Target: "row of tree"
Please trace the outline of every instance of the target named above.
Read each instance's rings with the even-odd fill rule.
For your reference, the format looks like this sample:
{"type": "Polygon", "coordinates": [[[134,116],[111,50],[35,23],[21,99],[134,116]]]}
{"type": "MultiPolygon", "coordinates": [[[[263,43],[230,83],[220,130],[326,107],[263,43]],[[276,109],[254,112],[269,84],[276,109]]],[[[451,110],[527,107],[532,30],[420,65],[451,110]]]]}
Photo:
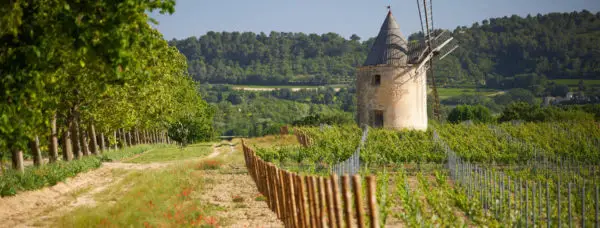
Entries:
{"type": "MultiPolygon", "coordinates": [[[[0,151],[10,150],[14,168],[23,171],[23,151],[30,151],[40,162],[40,144],[46,145],[50,163],[59,160],[59,151],[63,154],[62,159],[67,161],[88,153],[98,153],[98,146],[102,147],[103,141],[108,140],[113,146],[118,137],[123,138],[119,144],[124,145],[142,141],[149,136],[149,132],[164,132],[170,125],[190,116],[211,120],[213,111],[199,96],[195,82],[188,76],[186,59],[176,48],[170,47],[159,32],[149,26],[147,12],[157,10],[163,13],[173,13],[175,0],[149,1],[144,0],[94,1],[50,0],[31,1],[17,0],[0,6],[0,151]]],[[[212,134],[209,123],[204,134],[212,134]]]]}
{"type": "MultiPolygon", "coordinates": [[[[544,90],[542,82],[547,79],[566,78],[597,78],[600,73],[600,37],[597,32],[600,28],[600,13],[593,14],[585,10],[580,12],[564,13],[554,13],[524,17],[516,16],[486,19],[469,27],[462,26],[450,31],[461,46],[455,52],[436,64],[436,76],[442,86],[470,84],[488,85],[493,88],[525,88],[535,92],[544,90]]],[[[272,32],[268,34],[247,32],[209,32],[203,36],[169,41],[170,45],[177,47],[189,60],[189,72],[197,80],[202,82],[244,84],[320,84],[345,82],[354,79],[356,67],[363,63],[374,39],[369,39],[363,42],[355,34],[348,40],[334,33],[318,35],[314,34],[272,32]]],[[[409,39],[416,39],[423,36],[417,33],[409,36],[409,39]]]]}

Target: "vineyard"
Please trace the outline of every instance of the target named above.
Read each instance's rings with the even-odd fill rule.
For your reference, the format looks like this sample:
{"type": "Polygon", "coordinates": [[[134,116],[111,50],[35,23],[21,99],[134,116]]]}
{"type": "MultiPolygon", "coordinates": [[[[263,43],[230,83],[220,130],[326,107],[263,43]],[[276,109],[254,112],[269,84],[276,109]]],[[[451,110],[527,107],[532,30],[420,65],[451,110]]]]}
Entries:
{"type": "Polygon", "coordinates": [[[598,226],[598,194],[600,146],[600,129],[597,122],[592,121],[560,123],[549,122],[533,123],[508,122],[496,125],[470,124],[438,124],[430,126],[428,131],[396,131],[380,129],[368,129],[366,140],[361,146],[361,133],[366,133],[357,126],[340,126],[302,127],[293,129],[300,144],[268,147],[255,146],[256,156],[281,168],[303,175],[330,176],[338,173],[337,166],[344,163],[360,166],[359,175],[377,175],[377,200],[380,224],[391,226],[402,224],[410,226],[442,226],[451,227],[474,226],[545,227],[568,226],[589,227],[598,226]],[[359,162],[352,160],[358,155],[359,162]]]}

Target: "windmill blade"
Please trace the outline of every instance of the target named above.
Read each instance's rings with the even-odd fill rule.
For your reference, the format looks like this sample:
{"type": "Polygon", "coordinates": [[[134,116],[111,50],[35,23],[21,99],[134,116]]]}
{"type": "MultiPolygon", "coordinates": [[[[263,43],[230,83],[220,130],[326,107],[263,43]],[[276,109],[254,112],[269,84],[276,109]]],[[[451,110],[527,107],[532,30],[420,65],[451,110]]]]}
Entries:
{"type": "Polygon", "coordinates": [[[440,59],[437,60],[441,60],[450,54],[459,47],[459,45],[455,45],[452,49],[445,54],[438,58],[440,59]]]}

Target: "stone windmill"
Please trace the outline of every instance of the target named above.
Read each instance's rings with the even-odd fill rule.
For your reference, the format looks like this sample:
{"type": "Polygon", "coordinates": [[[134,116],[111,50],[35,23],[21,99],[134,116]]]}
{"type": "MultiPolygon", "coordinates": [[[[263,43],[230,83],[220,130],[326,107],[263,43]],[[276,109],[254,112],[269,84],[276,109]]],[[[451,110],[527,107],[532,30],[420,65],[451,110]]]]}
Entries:
{"type": "Polygon", "coordinates": [[[444,48],[453,40],[449,33],[441,32],[434,32],[431,11],[431,0],[423,0],[422,4],[417,0],[421,22],[423,37],[419,40],[408,42],[401,33],[398,25],[390,9],[363,66],[358,68],[356,81],[358,113],[357,117],[359,125],[365,124],[374,127],[381,127],[393,129],[407,129],[426,130],[428,125],[427,110],[427,71],[430,71],[431,88],[434,96],[434,116],[439,117],[439,100],[433,76],[433,60],[443,58],[458,47],[444,48]],[[422,6],[424,13],[420,12],[422,6]]]}

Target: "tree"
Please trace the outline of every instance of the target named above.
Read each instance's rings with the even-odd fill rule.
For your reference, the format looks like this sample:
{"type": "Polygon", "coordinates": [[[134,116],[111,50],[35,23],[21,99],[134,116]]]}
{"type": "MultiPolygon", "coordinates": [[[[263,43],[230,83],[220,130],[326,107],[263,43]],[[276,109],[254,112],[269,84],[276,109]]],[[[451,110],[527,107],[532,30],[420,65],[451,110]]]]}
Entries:
{"type": "Polygon", "coordinates": [[[226,100],[230,102],[231,104],[236,105],[241,104],[243,101],[242,96],[236,93],[230,93],[227,98],[226,100]]]}
{"type": "Polygon", "coordinates": [[[458,105],[456,108],[452,109],[448,115],[447,120],[452,123],[458,123],[464,121],[470,120],[477,123],[488,123],[494,120],[489,110],[483,106],[479,105],[472,106],[468,105],[458,105]]]}

